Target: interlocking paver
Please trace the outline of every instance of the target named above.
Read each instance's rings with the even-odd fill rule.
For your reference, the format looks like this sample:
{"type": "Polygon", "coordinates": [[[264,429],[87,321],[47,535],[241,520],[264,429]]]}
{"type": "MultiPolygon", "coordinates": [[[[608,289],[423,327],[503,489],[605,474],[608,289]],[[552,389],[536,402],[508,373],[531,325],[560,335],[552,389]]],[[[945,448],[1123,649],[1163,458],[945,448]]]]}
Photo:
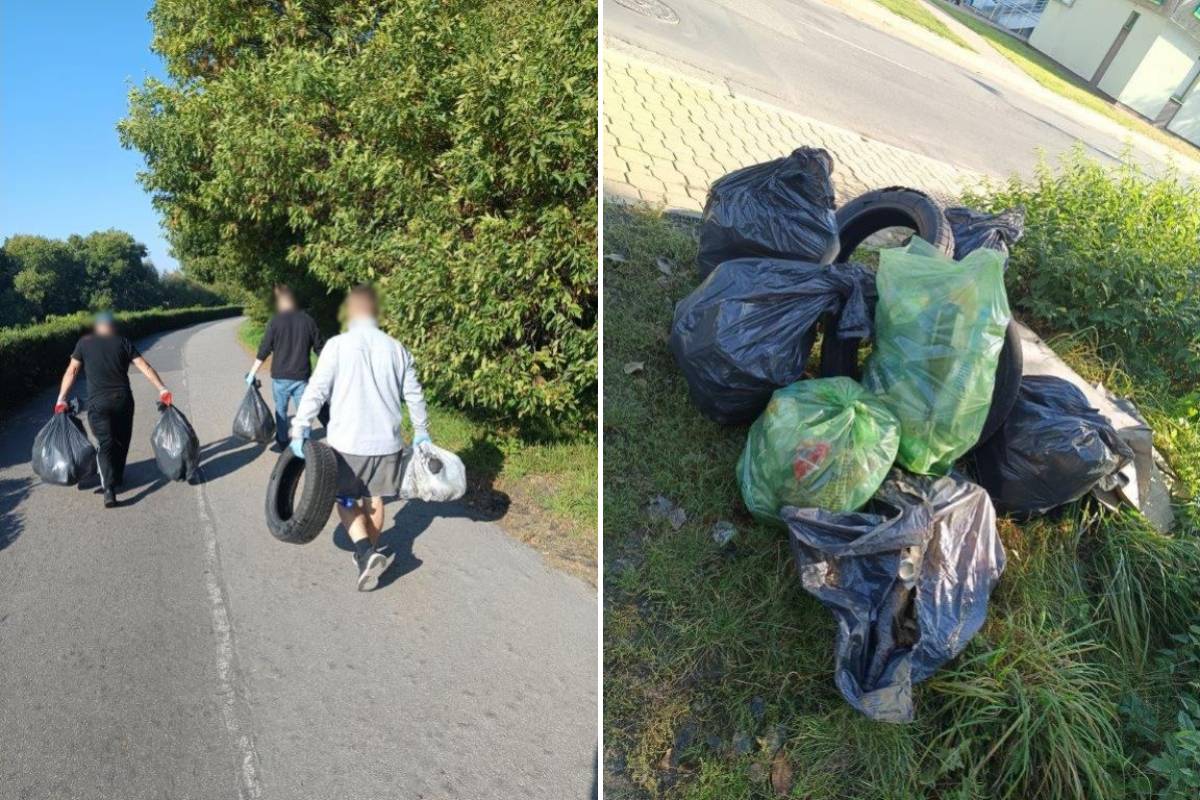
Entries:
{"type": "Polygon", "coordinates": [[[734,169],[784,155],[801,145],[826,148],[835,159],[834,174],[839,203],[873,187],[907,184],[949,200],[985,176],[758,101],[732,94],[726,87],[708,83],[609,49],[605,54],[604,119],[604,189],[607,196],[644,201],[682,210],[700,211],[710,182],[734,169]]]}

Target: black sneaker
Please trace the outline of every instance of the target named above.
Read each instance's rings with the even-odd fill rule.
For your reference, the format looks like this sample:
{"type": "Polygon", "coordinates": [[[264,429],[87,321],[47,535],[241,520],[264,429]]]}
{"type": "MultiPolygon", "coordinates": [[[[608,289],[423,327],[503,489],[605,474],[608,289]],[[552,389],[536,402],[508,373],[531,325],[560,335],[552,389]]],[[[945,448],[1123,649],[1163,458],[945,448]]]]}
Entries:
{"type": "Polygon", "coordinates": [[[111,489],[104,490],[104,508],[113,508],[118,506],[118,501],[115,494],[115,490],[111,489]]]}
{"type": "Polygon", "coordinates": [[[370,591],[376,588],[380,577],[390,564],[390,560],[382,553],[374,549],[369,549],[360,554],[355,554],[355,561],[359,571],[359,576],[357,584],[359,591],[370,591]]]}
{"type": "Polygon", "coordinates": [[[284,443],[275,442],[269,449],[274,453],[281,453],[290,446],[288,443],[284,443]]]}

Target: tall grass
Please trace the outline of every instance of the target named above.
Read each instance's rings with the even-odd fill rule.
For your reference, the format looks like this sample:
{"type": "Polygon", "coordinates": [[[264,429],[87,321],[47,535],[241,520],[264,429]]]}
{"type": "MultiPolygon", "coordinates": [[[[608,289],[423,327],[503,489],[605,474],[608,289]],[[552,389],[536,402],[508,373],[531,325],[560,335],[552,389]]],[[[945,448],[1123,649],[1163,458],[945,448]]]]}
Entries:
{"type": "Polygon", "coordinates": [[[1055,628],[1045,615],[1012,618],[991,626],[991,645],[974,645],[970,653],[931,679],[929,689],[942,703],[935,715],[941,730],[929,745],[934,750],[961,751],[962,770],[969,785],[981,785],[997,798],[1060,798],[1078,800],[1114,796],[1117,775],[1124,767],[1115,699],[1118,681],[1096,656],[1104,649],[1088,627],[1068,632],[1055,628]]]}

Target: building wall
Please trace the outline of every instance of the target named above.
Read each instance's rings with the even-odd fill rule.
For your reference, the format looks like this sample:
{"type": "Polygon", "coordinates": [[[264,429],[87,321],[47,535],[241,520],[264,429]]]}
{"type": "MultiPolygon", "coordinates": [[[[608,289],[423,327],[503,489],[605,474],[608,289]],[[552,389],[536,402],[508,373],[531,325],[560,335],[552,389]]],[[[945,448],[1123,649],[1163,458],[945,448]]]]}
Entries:
{"type": "MultiPolygon", "coordinates": [[[[1100,90],[1148,118],[1155,119],[1200,57],[1200,42],[1148,5],[1126,0],[1076,0],[1070,7],[1057,0],[1050,0],[1029,40],[1032,46],[1056,60],[1085,80],[1090,81],[1132,12],[1141,14],[1099,83],[1100,90]]],[[[1200,145],[1200,88],[1193,90],[1168,128],[1200,145]]]]}
{"type": "MultiPolygon", "coordinates": [[[[1173,93],[1186,78],[1200,54],[1200,46],[1182,33],[1176,34],[1176,29],[1164,20],[1159,27],[1161,31],[1156,37],[1132,73],[1115,94],[1118,100],[1144,116],[1153,119],[1161,112],[1173,93]]],[[[1138,21],[1138,28],[1143,24],[1144,19],[1138,21]]],[[[1147,30],[1155,27],[1147,24],[1147,30]]]]}
{"type": "Polygon", "coordinates": [[[1131,12],[1139,9],[1129,0],[1076,0],[1072,6],[1066,6],[1058,0],[1050,0],[1028,41],[1034,48],[1050,56],[1087,81],[1091,79],[1131,12]]]}
{"type": "MultiPolygon", "coordinates": [[[[1111,97],[1119,99],[1126,86],[1137,71],[1167,25],[1166,20],[1144,8],[1139,8],[1131,3],[1126,3],[1128,13],[1136,11],[1141,15],[1106,71],[1098,86],[1100,90],[1111,97]]],[[[1102,42],[1097,42],[1092,45],[1103,55],[1113,43],[1114,37],[1102,42]]],[[[1086,79],[1090,80],[1093,75],[1086,75],[1086,79]]]]}

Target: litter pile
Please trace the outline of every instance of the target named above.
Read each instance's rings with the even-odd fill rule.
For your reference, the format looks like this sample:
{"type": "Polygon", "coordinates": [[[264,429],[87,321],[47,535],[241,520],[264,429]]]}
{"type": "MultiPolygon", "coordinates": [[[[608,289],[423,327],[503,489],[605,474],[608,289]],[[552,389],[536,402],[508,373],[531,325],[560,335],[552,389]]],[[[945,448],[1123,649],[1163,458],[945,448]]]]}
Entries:
{"type": "Polygon", "coordinates": [[[912,688],[961,651],[986,619],[987,602],[1005,567],[1005,553],[996,529],[996,511],[1024,516],[1047,513],[1090,492],[1110,505],[1123,501],[1144,509],[1162,483],[1145,423],[1130,405],[1088,385],[1011,316],[1004,284],[1009,248],[1023,235],[1024,213],[1017,209],[993,216],[965,208],[947,208],[923,193],[899,187],[873,191],[835,209],[830,156],[822,150],[800,148],[789,156],[732,173],[714,183],[704,210],[698,264],[704,282],[677,304],[669,343],[697,408],[716,422],[752,423],[736,471],[744,502],[755,516],[787,527],[804,588],[832,611],[837,621],[835,683],[847,701],[872,719],[901,723],[913,719],[912,688]],[[915,232],[906,245],[882,250],[877,271],[849,261],[859,244],[893,227],[915,232]],[[813,375],[809,356],[821,340],[819,375],[813,375]],[[860,369],[859,347],[867,339],[872,347],[860,369]],[[981,486],[971,482],[959,468],[977,473],[981,486]]]}

